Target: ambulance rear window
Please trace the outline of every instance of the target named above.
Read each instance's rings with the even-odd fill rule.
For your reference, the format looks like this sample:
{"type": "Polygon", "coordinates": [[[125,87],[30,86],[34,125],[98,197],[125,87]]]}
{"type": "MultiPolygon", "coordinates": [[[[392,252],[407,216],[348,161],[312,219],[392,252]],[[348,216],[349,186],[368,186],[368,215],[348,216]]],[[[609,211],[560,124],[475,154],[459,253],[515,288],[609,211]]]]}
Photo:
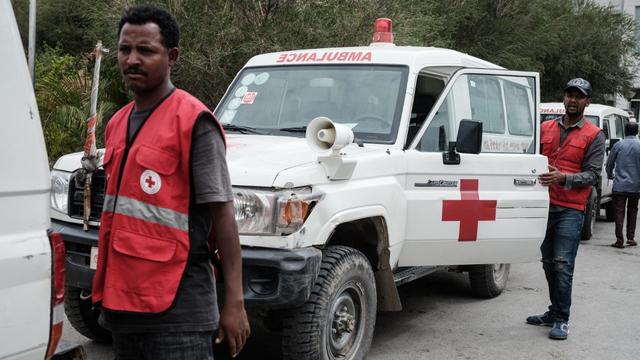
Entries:
{"type": "Polygon", "coordinates": [[[216,115],[222,124],[253,128],[266,135],[279,135],[303,137],[305,128],[311,120],[319,116],[325,116],[335,122],[344,124],[351,127],[357,139],[373,143],[393,143],[397,134],[406,86],[408,68],[404,66],[370,65],[315,65],[311,66],[286,66],[246,68],[238,76],[216,110],[216,115]]]}

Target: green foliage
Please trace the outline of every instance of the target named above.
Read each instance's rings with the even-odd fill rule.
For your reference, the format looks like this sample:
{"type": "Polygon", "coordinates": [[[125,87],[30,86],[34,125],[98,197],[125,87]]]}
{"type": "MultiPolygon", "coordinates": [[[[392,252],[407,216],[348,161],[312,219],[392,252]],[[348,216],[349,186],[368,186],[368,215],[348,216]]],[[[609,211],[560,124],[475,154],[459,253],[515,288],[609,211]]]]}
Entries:
{"type": "MultiPolygon", "coordinates": [[[[470,54],[511,69],[540,72],[542,101],[558,100],[568,79],[579,76],[590,80],[594,87],[594,102],[603,102],[605,96],[616,93],[628,94],[635,69],[631,64],[637,60],[633,19],[613,8],[600,6],[588,0],[246,0],[160,0],[152,2],[167,9],[176,16],[181,28],[181,56],[171,75],[174,84],[191,92],[213,108],[237,72],[248,59],[259,53],[296,49],[367,45],[371,40],[373,20],[379,17],[388,17],[394,20],[395,44],[400,45],[445,47],[470,54]]],[[[52,158],[64,153],[80,149],[84,138],[83,122],[87,117],[92,62],[87,55],[98,39],[112,51],[103,58],[100,95],[102,102],[109,100],[99,113],[106,117],[129,100],[117,67],[117,24],[123,10],[129,5],[150,2],[145,0],[50,0],[38,2],[38,70],[36,79],[39,103],[52,158]]],[[[12,0],[24,39],[27,32],[28,0],[12,0]]]]}
{"type": "MultiPolygon", "coordinates": [[[[36,62],[36,95],[50,160],[53,161],[65,153],[82,150],[86,133],[85,121],[88,117],[90,108],[91,72],[87,70],[90,60],[88,56],[80,58],[62,54],[59,48],[45,47],[36,62]]],[[[100,84],[97,117],[97,136],[98,144],[101,144],[104,114],[111,114],[115,109],[115,104],[108,100],[106,91],[110,82],[102,80],[100,84]]]]}

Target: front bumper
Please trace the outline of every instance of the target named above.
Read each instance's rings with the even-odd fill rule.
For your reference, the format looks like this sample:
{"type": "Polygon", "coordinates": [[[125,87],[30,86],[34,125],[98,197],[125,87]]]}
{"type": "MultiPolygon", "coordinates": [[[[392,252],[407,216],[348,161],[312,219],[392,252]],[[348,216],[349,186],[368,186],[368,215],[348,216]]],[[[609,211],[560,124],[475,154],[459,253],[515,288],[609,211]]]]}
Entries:
{"type": "MultiPolygon", "coordinates": [[[[246,306],[252,308],[271,309],[286,308],[303,304],[309,297],[321,264],[322,251],[312,247],[291,250],[263,248],[242,247],[243,275],[243,288],[246,306]]],[[[66,247],[66,285],[88,290],[92,289],[92,280],[95,271],[89,268],[91,247],[98,246],[98,229],[92,227],[87,233],[82,229],[82,225],[67,223],[52,219],[52,230],[61,234],[66,247]]]]}

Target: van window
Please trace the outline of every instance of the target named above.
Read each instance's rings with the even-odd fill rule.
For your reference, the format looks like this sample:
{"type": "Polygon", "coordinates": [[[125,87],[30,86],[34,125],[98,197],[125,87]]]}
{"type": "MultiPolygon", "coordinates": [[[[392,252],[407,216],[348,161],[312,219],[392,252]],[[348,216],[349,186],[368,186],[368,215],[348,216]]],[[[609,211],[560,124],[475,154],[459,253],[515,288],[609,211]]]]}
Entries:
{"type": "Polygon", "coordinates": [[[624,138],[624,134],[622,117],[618,115],[613,114],[606,117],[609,118],[615,121],[615,138],[624,138]]]}
{"type": "Polygon", "coordinates": [[[605,135],[606,140],[610,139],[610,130],[609,119],[605,118],[603,121],[603,125],[602,129],[605,135]]]}
{"type": "Polygon", "coordinates": [[[491,78],[474,75],[469,75],[469,93],[471,104],[472,119],[483,122],[483,128],[484,132],[498,133],[503,134],[505,129],[504,123],[503,106],[500,85],[496,78],[491,78]]]}
{"type": "MultiPolygon", "coordinates": [[[[615,114],[616,120],[616,124],[620,123],[621,124],[620,129],[620,138],[624,138],[624,128],[629,121],[629,119],[628,118],[621,115],[615,114]]],[[[615,132],[618,133],[618,131],[615,132]]]]}
{"type": "Polygon", "coordinates": [[[455,141],[459,122],[464,119],[482,122],[483,126],[482,153],[533,153],[533,147],[529,147],[534,140],[535,129],[533,119],[535,118],[534,79],[512,76],[482,75],[462,75],[455,82],[433,115],[417,146],[417,150],[431,152],[439,152],[447,150],[449,141],[455,141]],[[505,122],[509,122],[509,133],[505,128],[505,122]]]}

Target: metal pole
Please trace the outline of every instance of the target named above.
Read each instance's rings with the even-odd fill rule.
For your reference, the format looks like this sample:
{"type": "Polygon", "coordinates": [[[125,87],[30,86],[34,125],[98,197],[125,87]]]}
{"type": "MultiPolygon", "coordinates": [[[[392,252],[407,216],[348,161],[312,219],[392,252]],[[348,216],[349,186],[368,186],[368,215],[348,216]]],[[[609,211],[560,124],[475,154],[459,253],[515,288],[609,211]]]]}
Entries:
{"type": "Polygon", "coordinates": [[[36,0],[30,0],[29,15],[28,54],[28,64],[30,73],[32,80],[32,84],[35,88],[35,54],[36,26],[36,0]]]}
{"type": "Polygon", "coordinates": [[[624,14],[625,10],[624,8],[625,2],[624,0],[621,0],[621,3],[620,8],[621,6],[620,10],[622,14],[623,12],[624,14]]]}

